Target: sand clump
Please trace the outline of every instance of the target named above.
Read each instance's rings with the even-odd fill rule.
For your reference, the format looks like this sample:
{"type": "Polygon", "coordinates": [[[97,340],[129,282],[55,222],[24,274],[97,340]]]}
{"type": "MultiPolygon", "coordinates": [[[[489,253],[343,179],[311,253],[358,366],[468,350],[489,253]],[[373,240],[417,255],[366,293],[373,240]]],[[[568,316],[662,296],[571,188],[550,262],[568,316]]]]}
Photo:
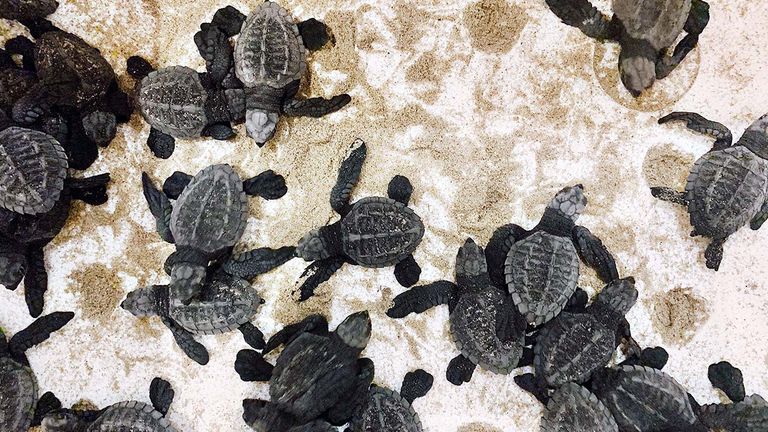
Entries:
{"type": "Polygon", "coordinates": [[[668,187],[682,191],[685,187],[689,170],[693,163],[693,156],[682,152],[669,143],[664,145],[653,147],[647,153],[643,163],[643,174],[647,182],[650,187],[668,187]]]}
{"type": "Polygon", "coordinates": [[[710,317],[706,301],[693,293],[691,288],[674,288],[668,292],[656,294],[652,299],[652,319],[653,325],[665,342],[677,345],[684,345],[693,339],[697,330],[710,317]]]}
{"type": "Polygon", "coordinates": [[[84,317],[89,319],[108,320],[116,310],[123,296],[122,281],[116,274],[114,270],[102,264],[98,263],[89,266],[84,270],[77,270],[70,275],[71,283],[67,284],[67,291],[78,295],[78,302],[84,317]]]}
{"type": "Polygon", "coordinates": [[[482,0],[469,5],[464,11],[463,15],[465,24],[469,33],[473,47],[484,52],[494,54],[502,54],[511,50],[516,43],[528,19],[524,9],[517,5],[506,0],[482,0]]]}

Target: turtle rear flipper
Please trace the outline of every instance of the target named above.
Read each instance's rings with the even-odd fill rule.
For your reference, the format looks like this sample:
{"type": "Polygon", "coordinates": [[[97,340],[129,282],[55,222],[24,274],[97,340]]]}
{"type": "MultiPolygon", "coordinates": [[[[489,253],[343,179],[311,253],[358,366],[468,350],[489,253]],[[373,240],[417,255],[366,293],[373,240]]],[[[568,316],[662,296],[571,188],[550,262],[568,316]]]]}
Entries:
{"type": "Polygon", "coordinates": [[[52,333],[58,330],[68,323],[74,316],[74,312],[54,312],[37,319],[25,329],[15,334],[10,340],[8,345],[11,355],[15,358],[19,358],[23,364],[28,364],[24,355],[25,351],[34,346],[43,342],[49,338],[52,333]]]}
{"type": "Polygon", "coordinates": [[[394,272],[396,279],[401,286],[410,287],[418,282],[421,274],[421,269],[412,254],[411,254],[406,257],[395,265],[394,272]]]}
{"type": "Polygon", "coordinates": [[[273,335],[268,341],[262,353],[265,355],[272,351],[281,345],[287,346],[294,340],[304,333],[310,333],[321,336],[326,336],[329,334],[328,327],[328,322],[324,316],[317,314],[313,314],[308,316],[298,323],[291,324],[285,327],[273,335]]]}
{"type": "Polygon", "coordinates": [[[178,325],[169,318],[167,317],[161,317],[162,322],[166,325],[172,333],[177,344],[182,351],[191,359],[201,365],[206,365],[209,360],[209,355],[207,349],[201,344],[195,340],[192,334],[178,325]]]}
{"type": "Polygon", "coordinates": [[[174,240],[170,225],[172,210],[172,206],[169,199],[160,191],[155,187],[152,181],[146,173],[142,173],[143,194],[148,204],[150,211],[156,220],[156,228],[162,239],[170,243],[174,243],[174,240]]]}
{"type": "Polygon", "coordinates": [[[731,146],[732,142],[732,133],[728,128],[720,123],[709,120],[699,114],[690,112],[673,112],[657,120],[659,124],[665,124],[672,121],[685,121],[687,129],[713,137],[716,140],[711,151],[716,151],[731,146]]]}
{"type": "Polygon", "coordinates": [[[752,230],[756,230],[760,229],[763,224],[768,218],[768,200],[762,206],[760,210],[753,218],[750,222],[750,227],[752,230]]]}
{"type": "Polygon", "coordinates": [[[459,386],[470,381],[476,367],[474,363],[462,354],[460,354],[451,360],[446,371],[446,377],[448,381],[455,385],[459,386]]]}
{"type": "Polygon", "coordinates": [[[34,415],[32,421],[31,426],[40,426],[43,419],[50,412],[61,409],[62,405],[59,399],[51,392],[46,392],[41,396],[36,405],[34,415]]]}
{"type": "Polygon", "coordinates": [[[225,262],[223,266],[224,271],[229,274],[237,276],[247,280],[251,280],[260,275],[268,272],[280,266],[290,260],[295,256],[295,247],[290,246],[277,249],[267,248],[258,248],[235,255],[225,262]]]}
{"type": "Polygon", "coordinates": [[[27,267],[27,271],[24,278],[25,298],[31,317],[37,317],[42,313],[44,304],[44,295],[47,290],[48,282],[48,275],[45,267],[44,252],[41,246],[28,250],[26,255],[27,267]]]}
{"type": "Polygon", "coordinates": [[[244,339],[247,344],[255,349],[263,349],[266,344],[263,333],[260,329],[253,324],[248,322],[241,325],[238,329],[242,334],[244,339]]]}
{"type": "Polygon", "coordinates": [[[408,403],[412,404],[415,399],[425,396],[432,387],[435,378],[427,372],[421,369],[418,369],[412,372],[408,372],[405,376],[399,393],[408,403]]]}
{"type": "Polygon", "coordinates": [[[91,205],[100,205],[106,203],[108,198],[107,193],[107,186],[111,179],[109,172],[86,178],[69,178],[67,183],[71,190],[73,198],[83,201],[91,205]]]}
{"type": "Polygon", "coordinates": [[[237,353],[235,364],[235,369],[242,381],[251,382],[268,382],[271,378],[274,366],[267,362],[257,351],[251,350],[242,350],[237,353]]]}
{"type": "Polygon", "coordinates": [[[719,270],[720,265],[723,257],[723,246],[727,238],[720,238],[718,239],[713,239],[706,249],[705,251],[706,267],[715,271],[719,270]]]}
{"type": "Polygon", "coordinates": [[[132,56],[127,59],[126,65],[128,74],[136,80],[140,80],[144,78],[152,72],[156,70],[155,69],[150,62],[143,58],[139,56],[132,56]]]}
{"type": "Polygon", "coordinates": [[[156,376],[152,381],[150,387],[150,399],[155,410],[156,410],[164,415],[166,415],[174,399],[175,393],[170,383],[167,381],[156,376]]]}
{"type": "Polygon", "coordinates": [[[322,283],[326,281],[347,262],[346,258],[338,257],[333,257],[316,261],[309,265],[304,271],[300,277],[306,278],[299,288],[300,294],[299,301],[304,301],[312,297],[316,288],[322,283]]]}
{"type": "Polygon", "coordinates": [[[258,196],[268,200],[274,200],[283,197],[287,192],[287,188],[285,180],[283,176],[276,173],[272,170],[267,170],[254,177],[244,181],[243,184],[243,188],[248,195],[253,196],[258,196]]]}
{"type": "Polygon", "coordinates": [[[729,362],[723,361],[709,366],[708,371],[708,377],[713,387],[717,388],[724,392],[732,402],[740,402],[744,400],[746,396],[742,371],[733,366],[729,362]]]}
{"type": "Polygon", "coordinates": [[[565,24],[578,28],[587,36],[600,40],[608,40],[615,39],[617,35],[615,29],[612,25],[611,21],[597,9],[587,0],[546,0],[547,4],[554,14],[558,16],[565,24]]]}
{"type": "Polygon", "coordinates": [[[414,287],[400,294],[393,299],[393,306],[385,313],[392,318],[401,318],[405,317],[411,313],[421,313],[433,307],[445,304],[451,304],[455,303],[458,292],[458,288],[456,284],[448,281],[437,281],[426,285],[414,287]]]}
{"type": "Polygon", "coordinates": [[[704,30],[708,23],[710,18],[709,11],[709,4],[701,0],[692,0],[690,11],[684,29],[688,33],[676,46],[672,55],[668,56],[662,53],[657,60],[656,65],[656,74],[658,79],[662,79],[669,75],[685,58],[697,45],[699,36],[704,30]]]}
{"type": "Polygon", "coordinates": [[[186,187],[192,180],[193,176],[183,172],[175,171],[172,175],[167,178],[163,184],[162,192],[170,199],[178,199],[178,198],[186,187]]]}
{"type": "Polygon", "coordinates": [[[366,145],[361,139],[357,139],[350,148],[350,152],[341,165],[338,171],[337,180],[331,192],[330,201],[331,207],[342,216],[349,211],[349,205],[352,191],[358,182],[362,168],[364,162],[367,154],[367,149],[366,145]]]}
{"type": "Polygon", "coordinates": [[[325,413],[324,418],[333,425],[338,426],[343,425],[349,422],[362,403],[366,400],[374,375],[375,370],[373,362],[367,358],[362,358],[357,361],[358,367],[357,381],[349,392],[347,397],[340,398],[338,402],[325,413]]]}

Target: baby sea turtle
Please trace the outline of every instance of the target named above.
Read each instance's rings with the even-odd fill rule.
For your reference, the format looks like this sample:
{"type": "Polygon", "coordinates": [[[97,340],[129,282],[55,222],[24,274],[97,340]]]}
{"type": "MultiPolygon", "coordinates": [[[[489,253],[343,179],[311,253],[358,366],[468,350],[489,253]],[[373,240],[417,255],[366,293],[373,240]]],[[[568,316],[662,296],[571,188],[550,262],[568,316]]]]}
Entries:
{"type": "Polygon", "coordinates": [[[483,250],[471,239],[467,239],[456,257],[455,284],[448,281],[439,281],[426,285],[413,288],[395,297],[393,306],[387,311],[387,315],[394,318],[401,318],[413,312],[421,313],[434,306],[448,303],[450,314],[450,330],[452,338],[460,354],[450,362],[445,376],[450,382],[459,385],[470,380],[476,365],[497,374],[508,374],[518,367],[523,354],[526,323],[515,307],[509,295],[492,285],[488,274],[486,260],[483,250]]]}
{"type": "MultiPolygon", "coordinates": [[[[192,359],[200,364],[207,364],[209,357],[207,350],[194,339],[194,335],[217,334],[239,330],[250,345],[258,349],[264,348],[263,333],[250,322],[263,301],[249,281],[283,264],[294,256],[294,247],[287,247],[277,250],[263,248],[253,250],[227,258],[220,267],[213,266],[208,269],[208,277],[199,295],[187,305],[170,295],[170,291],[168,285],[158,285],[138,289],[128,294],[120,306],[138,317],[157,315],[171,331],[180,348],[192,359]]],[[[166,271],[170,274],[178,254],[174,254],[166,261],[166,271]]]]}
{"type": "Polygon", "coordinates": [[[732,146],[732,133],[726,126],[706,119],[699,114],[686,112],[674,112],[660,119],[659,124],[675,121],[685,121],[688,128],[715,138],[715,142],[711,150],[696,161],[688,177],[685,192],[679,192],[666,187],[654,187],[650,190],[655,197],[687,207],[693,229],[692,235],[710,238],[711,242],[705,251],[706,267],[718,271],[723,255],[723,245],[728,237],[747,224],[754,230],[759,229],[768,217],[768,114],[761,117],[750,126],[736,143],[732,146]]]}
{"type": "Polygon", "coordinates": [[[606,283],[618,278],[618,272],[613,258],[601,241],[586,228],[576,225],[575,222],[587,204],[583,185],[563,188],[548,205],[540,222],[530,232],[514,224],[502,226],[495,231],[485,252],[492,282],[498,286],[506,286],[520,313],[524,315],[528,323],[540,326],[558,315],[576,290],[579,273],[579,256],[587,264],[596,269],[599,277],[606,283]]]}
{"type": "Polygon", "coordinates": [[[47,287],[47,273],[45,267],[43,248],[61,231],[67,221],[72,200],[77,199],[92,205],[100,205],[107,201],[106,186],[110,179],[109,173],[86,178],[60,177],[63,172],[66,176],[66,163],[62,159],[63,151],[56,141],[44,133],[22,128],[12,127],[0,132],[0,164],[9,168],[0,189],[4,207],[39,213],[33,214],[24,214],[5,208],[0,208],[0,284],[14,291],[23,278],[25,283],[25,299],[32,316],[39,316],[43,309],[43,297],[47,287]],[[14,174],[10,167],[14,165],[19,172],[14,174]]]}
{"type": "MultiPolygon", "coordinates": [[[[321,316],[313,315],[299,323],[287,327],[274,335],[268,342],[263,355],[285,342],[285,348],[277,359],[274,369],[264,360],[261,354],[251,350],[244,350],[238,353],[235,367],[241,378],[247,381],[269,381],[272,406],[280,412],[290,415],[299,425],[318,418],[322,415],[329,421],[339,425],[347,423],[361,399],[355,390],[363,389],[363,396],[367,391],[373,377],[373,363],[368,359],[359,359],[360,355],[367,345],[371,332],[371,323],[367,310],[349,315],[332,333],[328,332],[327,321],[321,316]]],[[[246,412],[246,417],[253,419],[264,414],[246,412]]]]}
{"type": "Polygon", "coordinates": [[[701,0],[614,0],[612,5],[614,14],[611,21],[587,0],[546,0],[547,5],[564,23],[578,28],[586,35],[601,41],[614,41],[620,44],[619,70],[623,84],[633,96],[638,97],[645,89],[650,88],[657,79],[663,79],[671,73],[697,45],[699,36],[709,22],[709,5],[701,0]],[[684,30],[687,34],[676,46],[672,54],[668,56],[668,50],[684,30]]]}
{"type": "Polygon", "coordinates": [[[573,432],[578,431],[601,432],[619,432],[619,428],[610,411],[598,398],[587,389],[576,383],[566,383],[555,392],[547,404],[541,419],[540,432],[573,432]]]}
{"type": "Polygon", "coordinates": [[[244,410],[243,419],[255,432],[337,432],[337,429],[327,422],[323,420],[315,420],[307,422],[301,422],[291,415],[282,411],[273,403],[261,400],[251,399],[247,399],[243,401],[243,408],[244,410]]]}
{"type": "Polygon", "coordinates": [[[0,0],[0,18],[12,20],[26,20],[45,17],[55,12],[59,5],[56,0],[0,0]]]}
{"type": "Polygon", "coordinates": [[[165,417],[173,400],[175,393],[170,384],[166,381],[155,377],[150,384],[150,398],[152,405],[136,401],[126,401],[117,403],[100,410],[87,410],[61,409],[48,413],[42,421],[43,428],[47,432],[102,432],[125,431],[158,432],[172,432],[176,430],[165,417]]]}
{"type": "MultiPolygon", "coordinates": [[[[261,147],[274,136],[276,126],[280,115],[321,117],[339,110],[349,103],[351,99],[349,95],[341,94],[330,99],[314,98],[303,100],[295,99],[299,89],[300,81],[306,71],[306,47],[316,48],[316,44],[307,44],[300,31],[313,28],[306,22],[296,26],[289,12],[273,1],[266,1],[255,8],[244,22],[234,50],[235,69],[236,75],[248,90],[247,110],[245,118],[247,133],[261,147]]],[[[307,35],[316,40],[315,34],[307,35]]]]}
{"type": "Polygon", "coordinates": [[[419,432],[423,430],[419,416],[412,406],[414,400],[427,394],[433,383],[433,376],[423,370],[419,369],[415,371],[407,373],[404,379],[399,393],[383,387],[372,385],[365,397],[364,403],[359,406],[350,424],[350,432],[376,432],[380,431],[403,432],[419,432]]]}
{"type": "Polygon", "coordinates": [[[60,408],[60,402],[51,392],[45,393],[38,401],[38,385],[34,374],[25,355],[26,350],[47,340],[51,334],[66,325],[75,315],[71,312],[55,312],[39,318],[26,328],[7,341],[2,329],[0,329],[0,393],[0,429],[9,432],[27,432],[31,426],[38,426],[42,418],[47,412],[60,408]]]}
{"type": "MultiPolygon", "coordinates": [[[[270,170],[243,182],[230,165],[213,165],[202,170],[194,177],[180,173],[187,182],[174,205],[165,194],[156,188],[146,173],[142,175],[144,195],[155,218],[157,230],[163,240],[176,244],[176,253],[171,272],[170,297],[187,304],[200,292],[205,281],[209,263],[227,253],[239,240],[244,232],[248,214],[248,196],[259,196],[266,199],[278,199],[287,192],[284,179],[270,170]]],[[[238,257],[238,264],[244,268],[259,268],[263,263],[279,261],[284,253],[279,250],[260,250],[264,253],[248,254],[238,257]]],[[[250,272],[246,271],[242,275],[249,276],[250,272]]]]}
{"type": "Polygon", "coordinates": [[[305,271],[303,276],[310,275],[301,286],[300,300],[305,300],[312,296],[317,286],[328,279],[346,263],[371,268],[395,266],[394,273],[400,285],[408,287],[418,282],[421,271],[412,254],[421,242],[425,229],[420,217],[407,206],[413,191],[410,181],[402,176],[396,176],[389,182],[388,197],[367,197],[350,204],[352,190],[358,182],[367,151],[365,143],[359,139],[352,144],[349,155],[340,167],[336,183],[331,192],[330,202],[333,209],[341,216],[341,220],[310,232],[301,239],[297,248],[297,255],[307,261],[314,261],[305,271]]]}
{"type": "Polygon", "coordinates": [[[721,362],[709,366],[708,376],[713,386],[721,390],[733,403],[708,404],[703,406],[698,410],[699,418],[703,424],[713,430],[731,432],[768,432],[768,403],[762,396],[755,394],[745,397],[743,378],[741,371],[727,362],[721,362]]]}

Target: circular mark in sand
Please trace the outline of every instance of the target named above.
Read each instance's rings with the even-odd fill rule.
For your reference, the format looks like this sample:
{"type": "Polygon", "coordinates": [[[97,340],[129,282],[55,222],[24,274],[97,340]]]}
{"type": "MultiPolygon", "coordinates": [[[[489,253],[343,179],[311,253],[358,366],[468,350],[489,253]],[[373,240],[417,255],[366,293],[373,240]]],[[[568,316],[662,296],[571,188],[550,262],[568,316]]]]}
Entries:
{"type": "Polygon", "coordinates": [[[525,10],[519,6],[509,3],[505,0],[481,0],[467,6],[463,14],[464,23],[469,32],[471,43],[474,48],[483,52],[498,54],[509,52],[513,48],[528,20],[525,10]]]}
{"type": "Polygon", "coordinates": [[[650,187],[668,187],[682,191],[685,187],[689,171],[694,161],[693,156],[682,152],[669,143],[664,145],[653,147],[647,153],[643,163],[643,174],[647,182],[650,187]]]}
{"type": "Polygon", "coordinates": [[[652,319],[653,325],[665,342],[683,345],[692,339],[698,327],[708,319],[709,315],[705,300],[693,294],[691,288],[675,288],[668,292],[656,294],[652,299],[653,304],[652,319]]]}
{"type": "Polygon", "coordinates": [[[596,42],[594,50],[593,67],[596,76],[602,88],[618,103],[630,109],[647,112],[660,110],[680,100],[691,88],[699,72],[700,62],[699,48],[694,49],[680,65],[668,76],[661,80],[657,80],[651,88],[643,92],[640,97],[634,98],[626,89],[621,81],[618,66],[618,60],[620,49],[619,45],[615,43],[602,43],[596,42]]]}

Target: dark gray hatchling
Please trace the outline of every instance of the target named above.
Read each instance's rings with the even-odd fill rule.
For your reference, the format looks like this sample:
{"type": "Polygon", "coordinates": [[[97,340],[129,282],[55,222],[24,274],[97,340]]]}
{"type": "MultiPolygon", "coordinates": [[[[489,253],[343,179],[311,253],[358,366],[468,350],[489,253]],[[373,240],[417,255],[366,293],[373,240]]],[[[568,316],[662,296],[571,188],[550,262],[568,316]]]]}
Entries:
{"type": "Polygon", "coordinates": [[[387,315],[394,318],[402,318],[413,312],[420,313],[438,305],[445,304],[449,306],[451,336],[460,354],[451,361],[446,372],[447,379],[454,384],[459,385],[470,380],[476,366],[498,374],[508,374],[518,367],[524,351],[526,323],[515,307],[509,295],[495,287],[490,280],[484,252],[472,239],[467,239],[457,254],[455,275],[456,283],[441,281],[413,288],[395,297],[393,306],[387,311],[387,315]]]}
{"type": "Polygon", "coordinates": [[[154,378],[150,386],[150,395],[151,405],[137,401],[126,401],[117,403],[100,410],[88,410],[60,409],[48,413],[42,421],[43,430],[47,432],[116,432],[121,431],[162,432],[175,432],[176,430],[165,417],[173,400],[175,393],[168,382],[159,378],[154,378]]]}
{"type": "Polygon", "coordinates": [[[303,422],[298,420],[293,416],[283,411],[276,405],[267,401],[252,399],[247,399],[243,401],[243,419],[248,426],[253,430],[257,432],[336,432],[339,430],[324,420],[314,420],[307,422],[303,422]]]}
{"type": "Polygon", "coordinates": [[[395,266],[394,273],[400,285],[409,287],[418,282],[421,270],[412,255],[422,240],[425,230],[422,220],[408,205],[414,188],[408,179],[398,175],[391,180],[388,187],[388,197],[367,197],[350,204],[352,191],[358,182],[367,151],[365,143],[359,139],[352,144],[349,155],[340,166],[336,183],[331,192],[330,202],[332,209],[342,217],[339,221],[309,232],[298,242],[297,255],[307,261],[314,261],[302,274],[308,278],[300,286],[300,301],[310,298],[319,284],[326,281],[346,263],[371,268],[395,266]]]}
{"type": "Polygon", "coordinates": [[[362,404],[357,408],[346,432],[419,432],[423,430],[418,414],[412,406],[414,400],[427,394],[433,383],[433,377],[422,369],[407,373],[404,379],[399,392],[378,386],[372,385],[365,396],[362,404]]]}
{"type": "Polygon", "coordinates": [[[507,288],[517,308],[530,325],[540,326],[558,315],[576,290],[580,271],[579,256],[588,265],[595,268],[600,279],[607,283],[619,277],[614,259],[599,239],[586,228],[576,225],[576,221],[587,204],[583,185],[563,188],[548,205],[539,223],[530,232],[514,224],[502,226],[495,231],[486,249],[486,254],[491,280],[497,286],[507,288]]]}
{"type": "Polygon", "coordinates": [[[47,16],[55,12],[58,7],[58,2],[55,0],[0,0],[0,18],[12,20],[28,20],[47,16]]]}
{"type": "Polygon", "coordinates": [[[30,326],[14,335],[9,342],[0,328],[0,429],[6,432],[27,432],[31,426],[38,426],[42,418],[48,411],[61,408],[60,401],[51,393],[46,393],[38,400],[38,387],[34,372],[31,369],[25,353],[30,348],[43,342],[49,338],[51,334],[66,325],[75,315],[71,312],[56,312],[36,319],[30,326]]]}
{"type": "MultiPolygon", "coordinates": [[[[155,218],[158,232],[163,240],[176,244],[176,252],[171,269],[170,296],[186,305],[199,294],[207,276],[209,263],[230,253],[243,234],[248,215],[248,195],[272,199],[280,198],[287,192],[284,179],[270,170],[243,182],[230,165],[213,165],[202,170],[194,177],[179,172],[183,189],[173,205],[168,196],[156,188],[145,172],[142,177],[144,194],[152,214],[155,218]]],[[[236,258],[246,267],[258,268],[262,266],[261,261],[269,262],[280,261],[283,251],[261,249],[262,253],[247,253],[236,258]]],[[[242,276],[251,276],[246,270],[242,276]]]]}
{"type": "Polygon", "coordinates": [[[674,70],[697,45],[699,36],[709,22],[709,4],[701,0],[613,0],[612,5],[614,14],[611,21],[587,0],[546,0],[547,5],[564,23],[578,28],[587,36],[603,41],[608,40],[617,42],[621,47],[619,67],[623,84],[633,96],[637,97],[645,90],[651,87],[656,80],[665,78],[674,70]],[[684,30],[687,34],[677,45],[672,54],[668,56],[668,50],[675,42],[684,30]]]}
{"type": "Polygon", "coordinates": [[[659,124],[675,121],[685,121],[688,128],[715,138],[715,142],[711,150],[696,161],[691,169],[684,193],[665,187],[654,187],[650,190],[655,197],[687,207],[693,229],[692,235],[710,238],[711,242],[705,251],[706,267],[718,271],[723,255],[723,246],[728,237],[747,224],[754,230],[759,229],[768,217],[768,114],[761,117],[750,126],[736,143],[732,145],[732,132],[722,124],[708,120],[696,113],[674,112],[660,119],[659,124]]]}
{"type": "Polygon", "coordinates": [[[566,383],[551,396],[540,422],[540,432],[574,432],[578,431],[601,432],[619,432],[619,428],[610,411],[598,398],[587,389],[576,383],[566,383]]]}
{"type": "Polygon", "coordinates": [[[741,371],[727,362],[721,362],[709,366],[708,376],[713,386],[723,391],[727,398],[731,400],[731,403],[708,404],[699,408],[698,415],[702,424],[714,431],[733,432],[768,432],[768,403],[762,396],[755,394],[745,397],[744,383],[741,371]]]}
{"type": "Polygon", "coordinates": [[[322,417],[333,425],[343,425],[352,417],[354,410],[367,392],[373,378],[373,364],[369,359],[359,358],[370,338],[371,323],[367,310],[349,315],[333,332],[329,334],[327,321],[321,316],[313,315],[299,323],[288,326],[271,337],[262,353],[267,353],[285,343],[285,347],[278,357],[274,368],[264,360],[261,354],[251,350],[244,350],[239,353],[234,367],[244,381],[269,381],[270,405],[273,409],[263,411],[265,403],[250,402],[250,406],[259,410],[249,413],[246,406],[246,421],[257,430],[271,430],[270,423],[294,426],[322,417]],[[253,420],[258,418],[261,429],[253,426],[253,420]]]}

